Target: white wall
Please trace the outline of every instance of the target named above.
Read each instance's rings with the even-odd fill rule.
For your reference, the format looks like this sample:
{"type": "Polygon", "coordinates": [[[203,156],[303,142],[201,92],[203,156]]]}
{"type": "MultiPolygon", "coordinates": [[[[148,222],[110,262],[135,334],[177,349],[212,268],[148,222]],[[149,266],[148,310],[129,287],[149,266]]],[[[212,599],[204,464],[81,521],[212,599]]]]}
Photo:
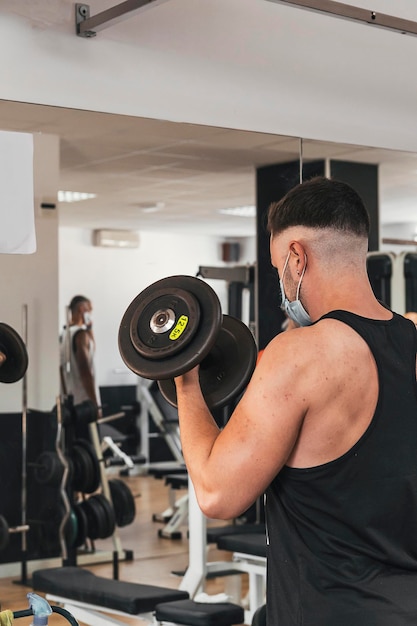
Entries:
{"type": "MultiPolygon", "coordinates": [[[[195,276],[200,265],[224,266],[221,256],[221,239],[210,236],[183,236],[148,232],[140,233],[139,249],[119,249],[92,247],[91,231],[71,228],[59,228],[59,316],[61,330],[65,320],[65,310],[71,298],[77,294],[85,295],[92,300],[95,338],[97,345],[97,374],[99,386],[136,384],[138,378],[124,364],[118,351],[118,331],[123,314],[133,299],[150,284],[168,276],[183,274],[195,276]]],[[[253,263],[255,259],[255,238],[241,241],[241,257],[239,264],[253,263]]],[[[227,286],[223,280],[207,281],[220,297],[223,313],[227,312],[227,286]]]]}
{"type": "MultiPolygon", "coordinates": [[[[353,144],[417,151],[417,126],[415,122],[417,95],[416,67],[417,61],[417,38],[378,28],[262,0],[171,0],[160,6],[155,5],[118,25],[101,31],[94,39],[76,37],[74,3],[69,0],[54,1],[2,0],[0,11],[0,37],[4,62],[0,66],[0,97],[5,99],[240,129],[353,144]]],[[[356,0],[355,4],[411,20],[417,20],[417,3],[413,0],[372,0],[356,0]]],[[[114,4],[115,0],[92,0],[88,3],[93,16],[114,4]]]]}
{"type": "MultiPolygon", "coordinates": [[[[37,134],[34,138],[34,195],[37,250],[35,254],[23,255],[0,254],[0,283],[1,303],[0,320],[10,325],[20,334],[24,332],[23,317],[24,306],[27,306],[27,326],[29,364],[26,376],[28,407],[40,410],[49,410],[54,406],[56,397],[59,393],[58,358],[58,345],[56,337],[56,322],[58,314],[58,223],[56,211],[44,211],[39,208],[44,199],[56,196],[59,170],[59,142],[56,136],[37,134]]],[[[22,408],[22,381],[11,384],[2,384],[0,391],[0,412],[19,412],[22,408]]]]}

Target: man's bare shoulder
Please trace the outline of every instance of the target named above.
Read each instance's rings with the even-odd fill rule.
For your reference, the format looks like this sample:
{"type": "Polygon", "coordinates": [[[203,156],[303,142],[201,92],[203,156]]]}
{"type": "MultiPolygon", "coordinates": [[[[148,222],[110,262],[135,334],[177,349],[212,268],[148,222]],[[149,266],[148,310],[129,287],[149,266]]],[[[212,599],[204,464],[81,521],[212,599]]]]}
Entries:
{"type": "Polygon", "coordinates": [[[334,319],[328,318],[319,321],[310,326],[295,328],[277,335],[268,345],[263,354],[275,357],[279,354],[281,359],[283,355],[292,355],[292,358],[305,358],[309,356],[317,355],[317,351],[323,349],[329,350],[332,346],[337,348],[349,341],[350,342],[357,333],[344,323],[334,319]]]}
{"type": "Polygon", "coordinates": [[[287,462],[291,466],[305,467],[318,465],[334,460],[351,448],[366,430],[374,413],[377,400],[378,384],[376,365],[370,349],[362,337],[348,325],[334,319],[324,319],[308,328],[291,331],[298,350],[302,353],[302,348],[298,346],[299,341],[305,344],[304,359],[301,370],[302,375],[296,377],[296,394],[302,393],[308,405],[296,445],[287,462]]]}
{"type": "Polygon", "coordinates": [[[316,396],[317,388],[323,390],[325,385],[331,395],[340,382],[352,377],[353,373],[357,374],[362,368],[367,366],[370,356],[369,348],[361,337],[349,326],[337,320],[331,319],[324,319],[308,327],[298,328],[282,333],[273,339],[263,352],[255,372],[257,380],[263,384],[269,384],[273,388],[282,390],[289,387],[309,400],[316,396]]]}
{"type": "Polygon", "coordinates": [[[80,325],[79,330],[75,331],[74,335],[73,340],[76,346],[84,347],[89,345],[91,340],[90,335],[86,328],[81,326],[80,325]]]}

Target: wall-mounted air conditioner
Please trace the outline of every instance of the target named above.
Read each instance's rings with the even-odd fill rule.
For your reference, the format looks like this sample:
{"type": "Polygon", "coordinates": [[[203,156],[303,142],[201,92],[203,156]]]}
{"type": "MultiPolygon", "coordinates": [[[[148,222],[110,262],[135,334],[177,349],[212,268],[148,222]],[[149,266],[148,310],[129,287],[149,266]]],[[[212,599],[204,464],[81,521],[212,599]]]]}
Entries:
{"type": "Polygon", "coordinates": [[[94,246],[103,247],[128,248],[137,248],[139,245],[139,235],[136,231],[120,230],[113,230],[99,229],[93,231],[93,236],[92,238],[94,246]]]}

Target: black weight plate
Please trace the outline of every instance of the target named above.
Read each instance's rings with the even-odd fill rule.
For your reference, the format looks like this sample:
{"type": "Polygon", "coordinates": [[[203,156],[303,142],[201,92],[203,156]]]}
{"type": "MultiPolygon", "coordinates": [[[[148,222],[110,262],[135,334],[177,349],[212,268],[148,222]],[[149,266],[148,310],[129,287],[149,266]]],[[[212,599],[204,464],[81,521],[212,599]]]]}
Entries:
{"type": "Polygon", "coordinates": [[[20,335],[11,327],[4,323],[0,323],[0,350],[7,358],[0,367],[0,382],[7,383],[13,383],[21,379],[25,375],[28,365],[28,356],[26,347],[20,335]]]}
{"type": "Polygon", "coordinates": [[[91,400],[87,399],[81,403],[76,405],[73,407],[76,425],[77,426],[85,426],[96,421],[98,416],[98,410],[96,404],[91,400]]]}
{"type": "Polygon", "coordinates": [[[118,527],[123,527],[129,525],[134,521],[136,514],[135,500],[128,486],[120,479],[111,479],[108,481],[115,514],[116,523],[118,527]]]}
{"type": "Polygon", "coordinates": [[[74,473],[73,460],[72,458],[65,455],[66,460],[68,468],[68,472],[66,480],[66,485],[71,485],[72,488],[73,486],[73,479],[74,473]]]}
{"type": "MultiPolygon", "coordinates": [[[[93,539],[101,539],[105,538],[110,535],[108,534],[109,526],[109,521],[108,517],[107,512],[99,499],[98,494],[91,496],[88,500],[88,504],[92,509],[95,517],[97,521],[97,527],[89,536],[93,539]]],[[[89,534],[90,532],[90,526],[89,528],[89,534]]]]}
{"type": "Polygon", "coordinates": [[[84,493],[89,493],[85,489],[89,488],[92,478],[92,465],[90,457],[87,451],[81,446],[74,443],[72,448],[73,476],[73,482],[72,486],[74,490],[84,493]]]}
{"type": "Polygon", "coordinates": [[[79,504],[80,509],[84,512],[86,517],[87,523],[87,529],[86,536],[91,539],[94,540],[98,539],[103,525],[107,521],[104,519],[103,521],[104,515],[100,506],[90,497],[89,499],[84,501],[79,504]]]}
{"type": "Polygon", "coordinates": [[[104,496],[100,494],[96,494],[89,498],[80,505],[86,514],[87,518],[87,536],[92,540],[108,538],[114,531],[115,523],[113,510],[110,504],[104,496]]]}
{"type": "Polygon", "coordinates": [[[73,455],[74,474],[72,486],[74,490],[84,493],[93,493],[98,488],[99,482],[97,479],[97,474],[95,465],[89,452],[82,446],[74,444],[72,453],[73,455]]]}
{"type": "Polygon", "coordinates": [[[98,488],[100,484],[100,466],[94,447],[91,442],[85,439],[79,438],[74,442],[74,446],[78,449],[79,453],[83,458],[84,475],[81,482],[82,488],[77,490],[90,494],[94,493],[98,488]]]}
{"type": "Polygon", "coordinates": [[[60,486],[61,484],[64,471],[64,467],[56,452],[48,451],[43,451],[36,460],[35,479],[39,484],[45,484],[56,487],[60,486]]]}
{"type": "Polygon", "coordinates": [[[85,455],[83,449],[77,445],[73,445],[71,452],[71,462],[73,471],[72,480],[72,486],[75,491],[83,492],[83,487],[85,480],[85,475],[88,470],[86,467],[85,455]]]}
{"type": "Polygon", "coordinates": [[[76,504],[74,508],[74,512],[77,519],[77,534],[74,541],[73,546],[74,548],[78,548],[85,544],[87,536],[88,528],[88,522],[86,514],[84,510],[80,504],[76,504]]]}
{"type": "Polygon", "coordinates": [[[129,306],[122,319],[119,329],[118,340],[120,354],[127,367],[139,376],[152,380],[160,380],[172,378],[189,370],[202,361],[209,352],[214,343],[221,326],[222,320],[221,307],[217,295],[209,285],[199,278],[179,275],[166,278],[156,282],[138,295],[129,306]],[[181,345],[182,349],[174,354],[162,356],[155,359],[146,358],[138,352],[132,341],[131,334],[131,323],[137,307],[141,307],[141,303],[149,294],[164,290],[175,289],[189,292],[197,300],[199,307],[199,323],[188,343],[184,341],[181,345]]]}
{"type": "Polygon", "coordinates": [[[116,524],[115,517],[115,513],[112,505],[103,494],[97,494],[92,497],[98,504],[102,508],[104,515],[105,523],[101,529],[101,532],[99,538],[104,539],[111,536],[115,529],[116,524]]]}
{"type": "Polygon", "coordinates": [[[194,335],[199,325],[200,311],[198,302],[191,292],[176,288],[159,289],[151,286],[146,289],[148,296],[144,298],[143,293],[136,298],[136,306],[132,307],[133,313],[130,325],[130,335],[132,343],[138,352],[147,359],[158,359],[174,355],[185,347],[194,335]]]}
{"type": "MultiPolygon", "coordinates": [[[[210,409],[219,408],[226,405],[233,399],[238,397],[247,385],[255,368],[257,357],[257,348],[253,335],[249,329],[243,322],[232,316],[223,315],[223,323],[213,348],[200,365],[200,383],[205,400],[210,409]]],[[[174,379],[158,381],[158,385],[163,396],[172,406],[177,407],[176,391],[174,379]]]]}

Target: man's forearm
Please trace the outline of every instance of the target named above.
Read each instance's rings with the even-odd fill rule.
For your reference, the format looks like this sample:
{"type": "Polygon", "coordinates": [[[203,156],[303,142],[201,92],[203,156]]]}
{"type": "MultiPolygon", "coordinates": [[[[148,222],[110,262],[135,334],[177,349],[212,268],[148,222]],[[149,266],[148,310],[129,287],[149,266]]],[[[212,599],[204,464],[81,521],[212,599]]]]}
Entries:
{"type": "Polygon", "coordinates": [[[177,399],[181,441],[184,459],[195,488],[198,492],[199,487],[206,488],[206,482],[204,476],[211,451],[220,431],[204,400],[197,377],[190,373],[176,379],[177,399]]]}

